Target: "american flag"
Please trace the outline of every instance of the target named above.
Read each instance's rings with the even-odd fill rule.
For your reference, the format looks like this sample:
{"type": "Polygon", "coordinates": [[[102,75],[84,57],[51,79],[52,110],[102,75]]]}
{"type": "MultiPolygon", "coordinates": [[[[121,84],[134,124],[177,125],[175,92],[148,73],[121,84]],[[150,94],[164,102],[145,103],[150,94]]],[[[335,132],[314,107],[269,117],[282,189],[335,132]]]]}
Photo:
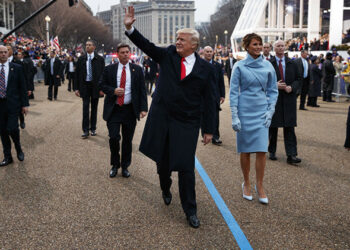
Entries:
{"type": "Polygon", "coordinates": [[[56,36],[53,40],[53,45],[57,51],[60,51],[61,48],[59,43],[58,36],[56,36]]]}

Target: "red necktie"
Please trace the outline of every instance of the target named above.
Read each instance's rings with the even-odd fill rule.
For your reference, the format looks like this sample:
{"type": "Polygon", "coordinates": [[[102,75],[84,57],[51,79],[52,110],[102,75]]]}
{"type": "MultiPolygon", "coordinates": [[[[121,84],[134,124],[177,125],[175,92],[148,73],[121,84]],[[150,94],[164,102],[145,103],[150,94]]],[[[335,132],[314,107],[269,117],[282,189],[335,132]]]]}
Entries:
{"type": "Polygon", "coordinates": [[[186,69],[184,64],[185,58],[181,58],[181,80],[183,80],[186,76],[186,69]]]}
{"type": "Polygon", "coordinates": [[[266,60],[269,60],[268,56],[267,58],[266,56],[266,60]]]}
{"type": "Polygon", "coordinates": [[[124,94],[121,96],[117,98],[117,102],[119,106],[122,106],[124,103],[125,92],[126,78],[126,73],[125,66],[123,66],[122,74],[121,75],[120,84],[119,88],[123,88],[124,90],[124,94]]]}
{"type": "Polygon", "coordinates": [[[281,61],[283,60],[279,60],[279,70],[282,82],[283,81],[284,83],[284,79],[283,68],[281,61]]]}

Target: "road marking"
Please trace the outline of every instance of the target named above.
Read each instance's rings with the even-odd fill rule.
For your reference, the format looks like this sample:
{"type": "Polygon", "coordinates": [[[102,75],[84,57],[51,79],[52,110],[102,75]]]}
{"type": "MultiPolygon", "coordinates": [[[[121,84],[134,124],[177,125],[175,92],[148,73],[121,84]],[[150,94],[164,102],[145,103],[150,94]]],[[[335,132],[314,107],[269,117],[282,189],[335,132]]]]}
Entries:
{"type": "Polygon", "coordinates": [[[243,232],[234,218],[227,206],[208,175],[196,157],[195,160],[195,166],[198,172],[206,186],[213,199],[222,215],[229,228],[233,235],[238,245],[241,249],[253,249],[247,239],[243,232]]]}

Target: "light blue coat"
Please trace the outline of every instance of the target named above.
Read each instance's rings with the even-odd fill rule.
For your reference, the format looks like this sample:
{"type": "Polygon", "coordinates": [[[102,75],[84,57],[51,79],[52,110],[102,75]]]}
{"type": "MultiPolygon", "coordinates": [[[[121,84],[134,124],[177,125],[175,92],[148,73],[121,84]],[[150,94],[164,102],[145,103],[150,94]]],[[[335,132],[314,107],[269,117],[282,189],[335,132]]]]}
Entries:
{"type": "Polygon", "coordinates": [[[230,86],[230,105],[233,117],[238,115],[241,125],[241,130],[237,134],[237,152],[267,152],[268,144],[268,128],[264,124],[266,111],[274,112],[275,106],[278,96],[277,79],[275,71],[271,63],[260,56],[256,59],[247,54],[247,57],[243,60],[236,62],[232,71],[230,86]],[[235,110],[238,110],[237,115],[235,114],[235,110]]]}

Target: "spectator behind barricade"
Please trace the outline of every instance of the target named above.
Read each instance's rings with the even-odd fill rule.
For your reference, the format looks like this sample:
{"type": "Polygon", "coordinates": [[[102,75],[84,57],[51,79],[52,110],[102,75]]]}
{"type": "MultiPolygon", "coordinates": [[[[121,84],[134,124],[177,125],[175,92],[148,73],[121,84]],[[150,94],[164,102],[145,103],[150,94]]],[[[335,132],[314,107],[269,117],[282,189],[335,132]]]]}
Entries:
{"type": "Polygon", "coordinates": [[[343,70],[341,74],[342,74],[344,82],[346,93],[348,96],[346,101],[349,101],[350,99],[350,68],[350,57],[348,57],[347,60],[348,61],[344,63],[343,70]]]}

